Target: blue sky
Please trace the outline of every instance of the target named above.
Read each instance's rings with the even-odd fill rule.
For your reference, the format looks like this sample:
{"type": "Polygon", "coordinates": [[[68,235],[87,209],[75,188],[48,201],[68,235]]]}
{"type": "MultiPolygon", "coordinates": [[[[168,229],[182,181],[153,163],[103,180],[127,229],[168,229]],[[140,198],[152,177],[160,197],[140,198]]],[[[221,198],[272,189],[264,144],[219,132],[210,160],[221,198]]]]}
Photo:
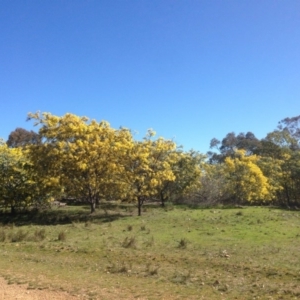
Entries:
{"type": "Polygon", "coordinates": [[[153,128],[159,136],[174,140],[186,150],[192,149],[207,152],[211,138],[222,139],[227,133],[233,131],[237,133],[251,131],[260,139],[277,127],[277,122],[286,117],[292,117],[300,114],[300,0],[254,0],[99,0],[0,0],[0,101],[1,117],[0,136],[6,140],[10,132],[17,127],[33,129],[32,124],[25,121],[28,112],[45,111],[59,116],[69,112],[99,120],[106,120],[115,128],[125,126],[137,132],[136,138],[142,138],[148,128],[153,128]]]}

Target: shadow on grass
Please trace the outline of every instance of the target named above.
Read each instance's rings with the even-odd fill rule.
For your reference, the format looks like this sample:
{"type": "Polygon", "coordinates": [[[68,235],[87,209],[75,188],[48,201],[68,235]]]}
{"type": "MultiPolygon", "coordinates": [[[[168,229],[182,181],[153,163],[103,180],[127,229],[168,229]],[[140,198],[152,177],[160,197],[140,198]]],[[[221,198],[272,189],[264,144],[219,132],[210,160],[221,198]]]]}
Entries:
{"type": "Polygon", "coordinates": [[[269,209],[287,210],[290,211],[300,211],[300,208],[296,207],[285,207],[277,205],[267,203],[263,204],[251,203],[238,204],[230,203],[223,204],[217,203],[217,204],[195,203],[177,203],[172,205],[178,209],[187,210],[187,209],[200,210],[207,210],[220,209],[227,210],[237,209],[235,210],[245,209],[249,207],[259,207],[269,209]]]}
{"type": "Polygon", "coordinates": [[[95,223],[100,223],[111,222],[119,219],[128,216],[128,214],[122,213],[115,211],[110,211],[108,214],[101,206],[94,214],[87,213],[89,206],[75,206],[77,207],[67,206],[69,207],[50,209],[37,212],[35,211],[22,212],[12,215],[9,213],[0,213],[0,224],[5,225],[10,224],[14,224],[15,226],[34,225],[53,225],[70,224],[74,222],[85,222],[89,221],[95,223]]]}
{"type": "Polygon", "coordinates": [[[202,210],[221,209],[241,209],[246,208],[250,205],[244,205],[226,204],[214,204],[196,203],[188,203],[186,204],[174,204],[174,207],[178,208],[176,209],[188,210],[186,209],[197,210],[202,210]]]}

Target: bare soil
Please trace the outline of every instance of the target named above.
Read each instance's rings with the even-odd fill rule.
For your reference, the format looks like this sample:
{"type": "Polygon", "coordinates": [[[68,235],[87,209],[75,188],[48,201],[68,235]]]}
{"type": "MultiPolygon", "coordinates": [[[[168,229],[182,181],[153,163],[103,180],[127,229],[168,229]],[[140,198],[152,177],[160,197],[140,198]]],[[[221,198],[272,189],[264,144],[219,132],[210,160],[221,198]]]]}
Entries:
{"type": "Polygon", "coordinates": [[[45,290],[28,289],[26,284],[21,285],[13,284],[8,284],[6,280],[0,277],[0,300],[42,300],[74,300],[79,298],[72,296],[65,292],[61,291],[53,291],[45,289],[45,290]]]}
{"type": "MultiPolygon", "coordinates": [[[[4,278],[0,277],[0,300],[70,300],[89,299],[89,297],[84,297],[83,295],[73,296],[65,292],[61,291],[57,291],[46,289],[41,290],[37,289],[28,289],[28,284],[9,284],[4,278]]],[[[139,300],[145,300],[144,298],[134,297],[128,297],[123,295],[122,291],[118,290],[119,289],[114,289],[111,291],[104,289],[101,291],[101,295],[98,295],[97,299],[101,299],[105,300],[109,299],[111,300],[116,299],[139,300]]],[[[163,297],[162,300],[166,300],[163,297]]]]}

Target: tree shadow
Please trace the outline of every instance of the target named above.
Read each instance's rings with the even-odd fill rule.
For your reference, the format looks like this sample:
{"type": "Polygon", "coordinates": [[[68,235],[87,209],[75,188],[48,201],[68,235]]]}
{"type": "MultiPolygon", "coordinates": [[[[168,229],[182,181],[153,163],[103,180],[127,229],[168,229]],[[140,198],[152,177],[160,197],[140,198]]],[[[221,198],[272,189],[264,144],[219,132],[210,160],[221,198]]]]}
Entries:
{"type": "Polygon", "coordinates": [[[87,222],[87,221],[100,224],[108,222],[112,222],[121,218],[127,217],[131,214],[124,212],[115,211],[104,209],[99,208],[96,212],[92,214],[87,212],[88,207],[84,206],[79,207],[66,207],[62,208],[50,209],[42,211],[33,211],[21,212],[14,215],[4,212],[0,213],[0,224],[5,225],[14,224],[15,226],[38,225],[59,225],[70,224],[74,222],[87,222]]]}

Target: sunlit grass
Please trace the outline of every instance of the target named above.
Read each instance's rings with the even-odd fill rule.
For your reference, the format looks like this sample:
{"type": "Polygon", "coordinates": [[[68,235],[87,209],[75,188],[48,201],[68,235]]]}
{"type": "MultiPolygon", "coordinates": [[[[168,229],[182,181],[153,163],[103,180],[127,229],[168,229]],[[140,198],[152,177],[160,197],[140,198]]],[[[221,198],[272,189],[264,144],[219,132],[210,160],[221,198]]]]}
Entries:
{"type": "Polygon", "coordinates": [[[271,296],[275,299],[299,299],[300,292],[300,213],[295,211],[286,211],[273,208],[250,207],[234,209],[211,208],[207,209],[192,209],[174,206],[171,210],[159,208],[149,207],[142,217],[135,216],[136,211],[127,208],[131,206],[117,207],[110,206],[91,216],[85,207],[68,207],[43,214],[45,215],[25,216],[9,221],[9,216],[3,215],[0,230],[0,273],[12,283],[27,282],[31,288],[63,289],[82,298],[97,299],[101,295],[101,299],[130,299],[134,298],[149,299],[266,299],[271,296]],[[103,297],[103,290],[109,294],[103,297]]]}

